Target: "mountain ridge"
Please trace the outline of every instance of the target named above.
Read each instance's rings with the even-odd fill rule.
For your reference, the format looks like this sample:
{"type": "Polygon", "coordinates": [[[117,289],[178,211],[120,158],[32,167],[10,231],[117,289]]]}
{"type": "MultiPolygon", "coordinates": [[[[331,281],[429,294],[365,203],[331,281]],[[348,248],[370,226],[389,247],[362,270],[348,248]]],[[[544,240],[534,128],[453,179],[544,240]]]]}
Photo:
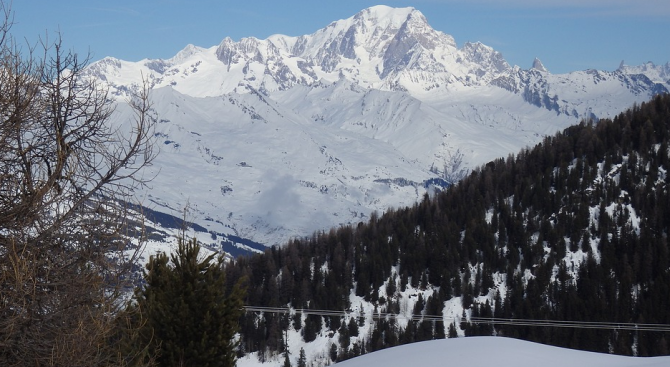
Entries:
{"type": "MultiPolygon", "coordinates": [[[[217,68],[239,83],[222,83],[217,89],[198,92],[181,88],[183,93],[195,96],[219,95],[234,91],[244,92],[243,88],[246,84],[258,90],[270,92],[289,88],[298,84],[309,85],[326,82],[331,83],[341,78],[347,78],[363,86],[387,90],[428,91],[454,84],[465,86],[481,86],[495,80],[538,69],[523,69],[517,66],[511,67],[499,52],[479,42],[473,43],[467,42],[459,50],[452,36],[432,29],[421,12],[413,8],[394,9],[383,5],[364,10],[349,18],[337,21],[312,34],[295,37],[280,35],[273,35],[264,40],[251,37],[236,42],[226,37],[219,45],[206,48],[189,45],[171,59],[146,59],[136,63],[122,62],[113,58],[106,58],[91,65],[91,75],[122,74],[123,67],[142,69],[155,87],[170,85],[180,90],[179,78],[195,74],[201,63],[219,64],[217,68]],[[196,56],[202,58],[189,65],[179,65],[196,56]]],[[[623,75],[650,73],[656,75],[669,75],[668,66],[658,67],[649,63],[639,67],[619,67],[623,75]]],[[[668,77],[639,81],[643,86],[668,89],[668,77]]],[[[135,75],[134,83],[140,82],[138,70],[131,70],[135,75]]],[[[115,90],[118,85],[113,83],[109,86],[115,90]]],[[[569,79],[570,74],[564,74],[563,79],[569,79]]]]}

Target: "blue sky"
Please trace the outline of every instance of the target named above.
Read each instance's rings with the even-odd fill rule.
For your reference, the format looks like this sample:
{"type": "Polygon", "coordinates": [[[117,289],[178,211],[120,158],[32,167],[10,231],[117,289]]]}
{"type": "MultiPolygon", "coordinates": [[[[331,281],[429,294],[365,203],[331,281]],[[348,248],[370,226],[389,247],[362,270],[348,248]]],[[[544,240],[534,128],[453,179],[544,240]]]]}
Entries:
{"type": "Polygon", "coordinates": [[[65,46],[81,54],[90,51],[94,60],[109,56],[131,61],[147,58],[170,58],[189,43],[205,47],[217,45],[225,36],[237,41],[243,37],[253,36],[262,39],[276,33],[296,36],[312,33],[336,20],[350,17],[364,8],[381,4],[396,7],[414,7],[423,13],[432,27],[453,36],[460,48],[465,42],[480,41],[501,52],[510,64],[528,68],[537,56],[552,73],[560,73],[591,68],[614,71],[623,59],[627,65],[635,65],[650,61],[661,65],[670,61],[670,0],[415,0],[411,1],[381,0],[309,0],[236,1],[218,0],[13,0],[14,22],[12,33],[15,38],[33,43],[48,34],[52,40],[57,30],[62,34],[65,46]]]}

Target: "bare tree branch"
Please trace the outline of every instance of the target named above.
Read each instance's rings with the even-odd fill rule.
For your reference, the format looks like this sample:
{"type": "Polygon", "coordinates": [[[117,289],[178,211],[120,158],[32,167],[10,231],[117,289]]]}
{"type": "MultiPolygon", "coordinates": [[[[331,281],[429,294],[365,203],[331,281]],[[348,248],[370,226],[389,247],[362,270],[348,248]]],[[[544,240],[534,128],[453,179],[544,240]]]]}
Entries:
{"type": "Polygon", "coordinates": [[[63,48],[60,37],[53,43],[42,42],[39,47],[27,47],[27,54],[16,45],[9,32],[12,21],[11,12],[4,3],[0,3],[0,14],[5,19],[0,25],[0,366],[99,366],[122,363],[124,358],[110,348],[124,277],[130,265],[123,254],[129,240],[122,235],[128,221],[127,208],[135,188],[146,183],[140,172],[155,158],[152,142],[155,119],[148,96],[149,88],[145,83],[129,103],[136,115],[126,126],[110,126],[110,118],[114,112],[114,106],[106,91],[82,73],[89,60],[63,48]]]}

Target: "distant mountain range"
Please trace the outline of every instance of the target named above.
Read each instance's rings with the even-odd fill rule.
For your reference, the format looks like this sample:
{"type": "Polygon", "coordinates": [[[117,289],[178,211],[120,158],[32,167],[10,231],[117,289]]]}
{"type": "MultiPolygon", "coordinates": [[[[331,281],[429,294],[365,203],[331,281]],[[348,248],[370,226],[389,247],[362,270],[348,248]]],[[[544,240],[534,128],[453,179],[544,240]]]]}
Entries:
{"type": "MultiPolygon", "coordinates": [[[[138,194],[141,204],[162,215],[171,215],[197,224],[193,235],[214,247],[225,244],[229,250],[252,251],[340,224],[367,221],[371,212],[410,205],[429,193],[457,181],[472,169],[495,158],[504,157],[582,119],[610,118],[625,108],[670,90],[670,63],[663,65],[620,66],[616,71],[585,70],[554,76],[536,58],[529,69],[509,65],[500,53],[482,43],[467,43],[459,48],[452,36],[433,29],[418,9],[375,6],[344,20],[336,21],[310,35],[295,37],[275,35],[263,40],[248,37],[236,42],[226,37],[218,46],[203,48],[189,45],[171,59],[147,59],[134,63],[108,57],[90,65],[86,74],[102,82],[120,102],[114,120],[120,123],[131,114],[122,101],[146,78],[153,89],[152,100],[158,119],[155,136],[161,152],[154,165],[156,177],[147,191],[138,194]]],[[[169,236],[175,229],[154,223],[155,230],[169,236]]],[[[157,243],[167,237],[156,236],[157,243]]]]}

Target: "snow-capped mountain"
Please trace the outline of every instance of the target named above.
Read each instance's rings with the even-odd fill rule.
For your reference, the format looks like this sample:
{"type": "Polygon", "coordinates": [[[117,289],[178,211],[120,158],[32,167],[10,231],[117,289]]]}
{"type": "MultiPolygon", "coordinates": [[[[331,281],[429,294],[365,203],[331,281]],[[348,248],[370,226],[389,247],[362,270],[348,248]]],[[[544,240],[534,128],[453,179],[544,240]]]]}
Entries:
{"type": "MultiPolygon", "coordinates": [[[[264,40],[245,38],[236,42],[226,37],[219,45],[207,48],[189,45],[171,59],[129,62],[107,57],[89,66],[88,75],[101,81],[121,101],[145,78],[153,89],[152,100],[159,119],[155,134],[162,151],[155,163],[157,175],[150,189],[140,195],[151,209],[181,217],[184,207],[190,207],[187,217],[213,234],[211,242],[221,241],[217,234],[231,235],[268,245],[283,243],[286,239],[344,223],[364,221],[371,211],[412,204],[427,192],[458,180],[471,168],[538,142],[542,137],[586,118],[612,117],[626,107],[670,89],[670,65],[622,66],[614,72],[588,70],[554,76],[536,59],[529,70],[509,65],[500,53],[481,43],[467,43],[459,48],[452,36],[431,28],[423,14],[412,8],[397,9],[377,5],[344,20],[336,21],[310,35],[295,37],[275,35],[264,40]]],[[[122,101],[114,118],[120,122],[128,117],[122,101]]]]}

